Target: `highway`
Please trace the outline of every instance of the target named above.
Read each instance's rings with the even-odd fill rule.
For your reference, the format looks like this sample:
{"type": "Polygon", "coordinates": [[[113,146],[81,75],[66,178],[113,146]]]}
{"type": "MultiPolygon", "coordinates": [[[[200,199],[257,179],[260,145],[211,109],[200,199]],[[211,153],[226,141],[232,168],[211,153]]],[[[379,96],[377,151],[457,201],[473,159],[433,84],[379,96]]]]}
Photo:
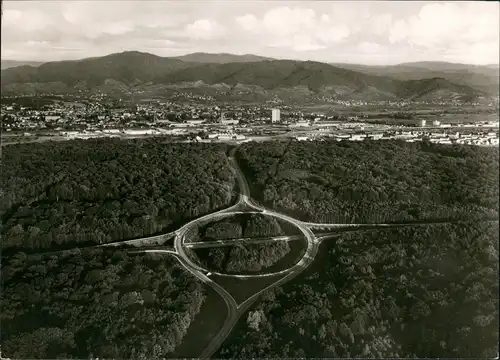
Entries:
{"type": "Polygon", "coordinates": [[[223,240],[203,241],[184,243],[184,247],[191,248],[202,248],[217,247],[232,246],[238,243],[247,244],[261,244],[268,243],[276,241],[291,241],[303,239],[303,235],[295,235],[291,236],[280,236],[268,238],[240,238],[223,240]]]}

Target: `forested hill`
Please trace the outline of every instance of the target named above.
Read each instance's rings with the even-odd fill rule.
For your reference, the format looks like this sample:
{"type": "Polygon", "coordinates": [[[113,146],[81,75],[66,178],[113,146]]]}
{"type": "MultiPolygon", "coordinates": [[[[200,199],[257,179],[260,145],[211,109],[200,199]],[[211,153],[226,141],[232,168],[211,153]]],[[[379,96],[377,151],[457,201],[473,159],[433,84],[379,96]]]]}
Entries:
{"type": "Polygon", "coordinates": [[[386,76],[403,81],[436,78],[443,78],[458,85],[464,85],[493,94],[498,94],[500,74],[498,65],[480,65],[458,64],[443,62],[414,62],[388,66],[374,66],[339,63],[332,63],[331,65],[342,68],[360,72],[367,74],[381,76],[386,76]]]}
{"type": "Polygon", "coordinates": [[[273,60],[203,64],[183,61],[178,58],[165,58],[135,51],[76,61],[49,62],[38,67],[27,66],[3,70],[1,79],[3,91],[11,91],[22,84],[62,84],[67,87],[60,91],[68,91],[76,86],[91,88],[104,84],[109,80],[114,80],[126,87],[144,84],[176,84],[192,86],[196,82],[211,86],[224,84],[234,86],[239,84],[257,86],[257,91],[266,91],[284,89],[298,90],[302,89],[327,95],[359,95],[365,98],[417,98],[435,93],[446,93],[446,97],[453,98],[463,96],[474,97],[487,95],[482,91],[466,85],[458,85],[448,80],[420,79],[410,82],[346,69],[323,63],[310,61],[273,60]]]}

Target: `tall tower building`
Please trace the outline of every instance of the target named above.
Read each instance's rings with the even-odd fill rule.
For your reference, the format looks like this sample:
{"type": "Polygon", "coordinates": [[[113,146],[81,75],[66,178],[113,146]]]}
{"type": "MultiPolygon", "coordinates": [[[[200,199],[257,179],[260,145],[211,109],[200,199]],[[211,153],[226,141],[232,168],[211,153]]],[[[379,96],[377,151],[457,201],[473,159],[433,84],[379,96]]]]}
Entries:
{"type": "Polygon", "coordinates": [[[272,110],[272,123],[279,122],[280,120],[280,109],[275,108],[273,109],[272,110]]]}

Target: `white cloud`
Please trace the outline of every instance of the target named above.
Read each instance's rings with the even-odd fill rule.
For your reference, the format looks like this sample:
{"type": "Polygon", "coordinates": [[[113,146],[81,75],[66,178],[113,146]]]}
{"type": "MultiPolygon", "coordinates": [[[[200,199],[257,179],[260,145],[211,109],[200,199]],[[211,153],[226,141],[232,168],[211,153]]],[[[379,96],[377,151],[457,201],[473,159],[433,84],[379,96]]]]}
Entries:
{"type": "Polygon", "coordinates": [[[306,31],[311,29],[315,26],[316,18],[315,12],[311,9],[299,8],[279,7],[281,8],[273,8],[266,13],[263,18],[262,23],[269,33],[278,37],[285,36],[290,36],[297,33],[306,31]]]}
{"type": "Polygon", "coordinates": [[[397,43],[402,41],[406,41],[413,44],[425,47],[442,46],[448,46],[454,43],[458,40],[464,39],[472,41],[481,41],[485,40],[498,39],[499,10],[498,3],[486,4],[490,6],[484,6],[484,3],[434,3],[423,5],[418,15],[412,16],[409,18],[396,21],[391,28],[389,38],[392,43],[397,43]]]}
{"type": "Polygon", "coordinates": [[[189,36],[195,39],[203,39],[205,40],[217,38],[223,35],[225,31],[225,29],[215,21],[208,19],[201,19],[194,22],[190,24],[186,25],[185,30],[188,35],[189,36]]]}
{"type": "Polygon", "coordinates": [[[370,21],[371,25],[371,29],[375,35],[383,35],[387,32],[388,32],[391,27],[392,23],[392,15],[390,14],[384,14],[380,15],[374,16],[372,20],[370,21]]]}
{"type": "Polygon", "coordinates": [[[325,49],[331,44],[340,42],[346,39],[350,34],[350,29],[346,24],[342,24],[333,21],[329,15],[324,13],[319,15],[313,10],[309,8],[280,6],[270,9],[264,14],[260,20],[254,16],[249,14],[235,18],[236,20],[244,30],[255,33],[260,32],[259,40],[271,47],[286,48],[295,51],[311,51],[325,49]]]}
{"type": "Polygon", "coordinates": [[[7,9],[3,12],[2,19],[2,26],[9,26],[17,24],[21,19],[22,17],[22,12],[18,10],[12,9],[7,9]]]}
{"type": "Polygon", "coordinates": [[[103,32],[104,33],[114,35],[119,35],[128,33],[133,31],[134,30],[134,26],[132,23],[125,21],[122,22],[112,23],[104,27],[103,32]]]}
{"type": "Polygon", "coordinates": [[[319,28],[316,33],[316,35],[320,41],[326,44],[331,43],[335,43],[340,42],[346,39],[350,34],[350,30],[348,26],[344,25],[340,25],[336,26],[328,26],[324,28],[319,28]]]}
{"type": "Polygon", "coordinates": [[[405,20],[399,20],[395,22],[390,30],[389,39],[390,43],[396,43],[407,38],[409,33],[407,24],[406,24],[405,20]]]}
{"type": "Polygon", "coordinates": [[[245,14],[247,15],[237,17],[235,21],[245,30],[251,32],[260,30],[259,29],[259,22],[257,18],[252,14],[245,14]]]}

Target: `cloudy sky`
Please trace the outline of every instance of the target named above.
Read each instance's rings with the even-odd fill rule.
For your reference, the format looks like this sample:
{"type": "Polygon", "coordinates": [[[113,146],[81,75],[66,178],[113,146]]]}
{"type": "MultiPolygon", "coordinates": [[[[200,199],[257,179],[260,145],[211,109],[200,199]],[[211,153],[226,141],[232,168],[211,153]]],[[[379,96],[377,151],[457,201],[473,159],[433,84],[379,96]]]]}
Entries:
{"type": "Polygon", "coordinates": [[[413,61],[444,61],[479,64],[499,64],[499,2],[392,2],[290,1],[198,1],[194,0],[172,1],[21,1],[5,0],[3,6],[1,41],[1,59],[45,61],[76,59],[130,50],[144,51],[163,56],[176,56],[194,52],[226,52],[240,54],[249,53],[280,58],[368,64],[391,64],[413,61]]]}

